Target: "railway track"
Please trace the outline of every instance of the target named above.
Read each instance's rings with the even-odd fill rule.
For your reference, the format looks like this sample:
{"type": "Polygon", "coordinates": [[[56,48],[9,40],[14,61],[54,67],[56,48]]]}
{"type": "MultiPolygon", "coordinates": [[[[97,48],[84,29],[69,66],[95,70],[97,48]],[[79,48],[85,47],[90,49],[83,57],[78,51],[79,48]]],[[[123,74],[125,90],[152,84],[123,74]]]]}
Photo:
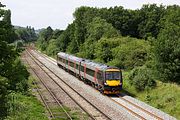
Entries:
{"type": "MultiPolygon", "coordinates": [[[[134,103],[122,97],[122,95],[118,95],[115,97],[110,97],[108,98],[112,100],[111,101],[115,102],[116,104],[124,108],[132,114],[138,118],[144,120],[149,119],[153,120],[152,119],[158,120],[162,120],[164,119],[155,114],[150,111],[149,111],[134,103]],[[125,103],[124,105],[122,101],[121,103],[120,100],[126,102],[126,105],[125,103]],[[128,107],[128,106],[132,106],[135,108],[133,111],[132,107],[128,107]],[[129,103],[129,105],[126,106],[127,103],[128,105],[129,103]]],[[[50,58],[45,58],[49,56],[44,55],[40,55],[42,56],[46,59],[50,61],[51,62],[53,62],[53,64],[56,64],[56,61],[50,58]]]]}
{"type": "Polygon", "coordinates": [[[36,76],[41,84],[43,85],[45,89],[41,88],[37,84],[37,82],[33,82],[33,84],[34,84],[37,91],[40,97],[44,104],[50,115],[50,118],[53,119],[72,120],[72,118],[70,114],[68,112],[59,101],[55,95],[51,90],[45,83],[43,80],[43,78],[38,74],[36,70],[32,67],[31,66],[28,60],[26,58],[27,63],[30,67],[33,72],[36,76]],[[62,110],[61,112],[59,109],[59,108],[62,110]]]}
{"type": "MultiPolygon", "coordinates": [[[[94,105],[90,102],[89,102],[87,98],[83,97],[81,94],[68,84],[64,81],[50,69],[45,65],[44,66],[42,62],[35,57],[32,53],[27,50],[27,52],[36,64],[51,78],[53,82],[65,92],[79,107],[88,114],[89,117],[94,120],[99,120],[104,119],[102,120],[106,119],[109,120],[112,119],[100,110],[94,105]],[[67,92],[63,87],[58,84],[60,83],[57,83],[57,79],[60,80],[62,81],[60,82],[64,82],[62,83],[69,87],[69,90],[70,88],[72,92],[73,91],[76,95],[77,96],[81,98],[80,102],[86,104],[88,104],[88,107],[85,108],[83,105],[78,102],[80,100],[78,99],[79,100],[74,99],[72,95],[67,92]],[[93,109],[93,111],[89,111],[89,109],[93,109]]],[[[42,57],[46,59],[45,56],[42,56],[42,57]]]]}
{"type": "Polygon", "coordinates": [[[123,98],[121,94],[117,94],[116,97],[109,97],[109,99],[121,106],[126,109],[134,115],[141,119],[142,120],[150,119],[153,120],[153,119],[158,120],[162,120],[164,119],[160,117],[147,110],[136,104],[127,99],[123,98]],[[126,102],[126,104],[121,104],[123,103],[118,100],[120,100],[126,102]],[[149,116],[148,118],[144,116],[146,115],[144,114],[148,114],[146,116],[148,115],[149,116]],[[128,106],[132,106],[136,109],[131,109],[133,108],[128,106]],[[128,104],[130,105],[127,105],[128,104]]]}

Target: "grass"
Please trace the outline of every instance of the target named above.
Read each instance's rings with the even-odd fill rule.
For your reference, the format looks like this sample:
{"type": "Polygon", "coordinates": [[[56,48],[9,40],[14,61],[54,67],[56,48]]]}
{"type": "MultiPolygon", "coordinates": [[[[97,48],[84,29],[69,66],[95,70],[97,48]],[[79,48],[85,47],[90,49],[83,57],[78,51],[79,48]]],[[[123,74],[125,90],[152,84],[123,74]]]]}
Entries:
{"type": "MultiPolygon", "coordinates": [[[[71,116],[73,120],[75,120],[84,119],[84,120],[88,119],[88,118],[87,114],[80,112],[71,110],[69,107],[63,106],[65,110],[69,113],[70,113],[71,116]]],[[[31,76],[30,75],[28,83],[30,88],[32,89],[36,88],[36,85],[32,83],[34,82],[32,81],[35,81],[33,77],[31,76]]],[[[33,112],[38,112],[40,110],[41,112],[40,114],[44,113],[43,114],[45,113],[41,111],[45,111],[45,109],[40,102],[35,98],[37,100],[33,102],[41,104],[42,108],[43,107],[42,110],[41,110],[41,107],[40,109],[38,108],[33,112]]],[[[57,111],[64,112],[63,109],[58,106],[59,107],[55,106],[53,106],[55,107],[51,109],[55,112],[57,111]]],[[[62,113],[62,118],[56,118],[52,120],[66,119],[66,117],[65,113],[62,113]],[[64,115],[64,119],[63,117],[64,115]]],[[[31,92],[31,94],[38,94],[36,91],[30,90],[31,92]]],[[[47,116],[46,118],[41,118],[43,117],[37,119],[40,120],[46,120],[47,116]]],[[[33,117],[35,115],[30,114],[32,115],[28,115],[31,116],[33,117]]],[[[32,109],[34,108],[30,108],[28,109],[32,109]]]]}
{"type": "MultiPolygon", "coordinates": [[[[48,118],[46,114],[44,106],[41,103],[36,97],[37,96],[34,96],[32,91],[31,90],[25,94],[19,93],[13,93],[9,94],[9,103],[8,103],[10,107],[9,116],[5,119],[8,120],[48,120],[48,118]]],[[[31,84],[33,80],[34,79],[30,76],[28,81],[29,83],[30,88],[31,88],[34,86],[31,84]]]]}
{"type": "Polygon", "coordinates": [[[10,108],[11,108],[10,114],[7,118],[7,120],[36,120],[34,119],[43,120],[48,120],[47,116],[46,118],[45,110],[43,106],[35,97],[30,95],[31,96],[24,95],[20,93],[13,93],[9,96],[12,100],[8,103],[10,104],[10,108]]]}
{"type": "Polygon", "coordinates": [[[124,84],[123,83],[124,92],[142,101],[147,103],[152,106],[157,108],[175,117],[178,119],[180,119],[180,86],[174,83],[164,83],[160,81],[156,81],[157,83],[157,87],[154,88],[154,89],[142,91],[141,92],[137,92],[133,86],[128,83],[128,80],[129,82],[127,75],[128,77],[129,72],[123,72],[124,84]]]}

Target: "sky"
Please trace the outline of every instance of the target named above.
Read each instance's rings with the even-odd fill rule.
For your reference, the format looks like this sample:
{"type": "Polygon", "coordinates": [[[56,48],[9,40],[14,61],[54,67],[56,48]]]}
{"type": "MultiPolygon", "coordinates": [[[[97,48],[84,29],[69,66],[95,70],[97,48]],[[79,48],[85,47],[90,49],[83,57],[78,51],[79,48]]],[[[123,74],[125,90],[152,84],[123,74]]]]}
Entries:
{"type": "Polygon", "coordinates": [[[36,29],[45,28],[49,26],[50,26],[54,29],[60,29],[62,30],[67,28],[68,24],[72,23],[74,19],[73,16],[74,11],[79,7],[82,6],[99,7],[97,8],[107,7],[107,8],[115,6],[122,6],[127,9],[139,9],[141,8],[143,4],[150,4],[155,3],[158,5],[162,4],[165,5],[172,5],[177,4],[175,5],[180,5],[180,0],[0,0],[2,4],[6,5],[6,8],[11,10],[11,14],[12,24],[15,25],[26,27],[27,26],[31,26],[35,28],[36,29]]]}

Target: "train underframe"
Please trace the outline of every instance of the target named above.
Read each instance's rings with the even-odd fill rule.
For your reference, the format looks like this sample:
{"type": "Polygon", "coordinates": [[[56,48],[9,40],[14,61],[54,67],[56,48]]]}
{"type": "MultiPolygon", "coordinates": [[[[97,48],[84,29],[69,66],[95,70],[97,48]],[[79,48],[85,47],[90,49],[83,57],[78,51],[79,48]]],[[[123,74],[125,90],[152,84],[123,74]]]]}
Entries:
{"type": "Polygon", "coordinates": [[[122,86],[110,86],[104,85],[104,94],[119,94],[122,89],[122,86]]]}

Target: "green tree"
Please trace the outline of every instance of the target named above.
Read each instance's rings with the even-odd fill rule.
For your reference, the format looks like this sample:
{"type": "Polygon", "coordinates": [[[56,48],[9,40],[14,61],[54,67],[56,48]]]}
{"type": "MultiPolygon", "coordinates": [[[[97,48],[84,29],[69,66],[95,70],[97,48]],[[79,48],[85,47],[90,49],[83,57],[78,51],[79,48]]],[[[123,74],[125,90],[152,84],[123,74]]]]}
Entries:
{"type": "Polygon", "coordinates": [[[129,76],[129,80],[130,84],[134,86],[137,91],[142,91],[146,89],[152,88],[156,86],[156,83],[152,76],[152,72],[150,68],[149,70],[146,66],[141,66],[143,67],[138,67],[133,69],[130,73],[129,76]]]}
{"type": "Polygon", "coordinates": [[[150,49],[151,47],[148,41],[140,40],[134,38],[126,37],[120,37],[119,40],[119,45],[111,50],[113,54],[112,54],[114,59],[108,63],[108,64],[117,66],[121,68],[129,69],[133,69],[134,67],[141,66],[145,64],[147,60],[149,60],[150,49]]]}
{"type": "Polygon", "coordinates": [[[48,43],[53,36],[53,31],[51,27],[50,26],[48,27],[47,28],[42,30],[41,32],[40,30],[39,36],[37,40],[37,44],[38,48],[39,48],[43,51],[46,51],[46,49],[48,45],[48,43]]]}
{"type": "Polygon", "coordinates": [[[96,61],[106,63],[112,60],[113,60],[113,56],[112,49],[118,46],[119,46],[119,39],[117,37],[109,38],[104,38],[104,37],[100,39],[95,46],[95,55],[96,61]]]}
{"type": "Polygon", "coordinates": [[[0,27],[1,25],[0,30],[0,40],[3,40],[9,43],[11,43],[15,41],[16,40],[16,36],[12,25],[11,24],[11,12],[10,10],[6,10],[0,9],[1,13],[0,11],[0,17],[2,17],[2,20],[0,22],[0,27]]]}
{"type": "Polygon", "coordinates": [[[47,52],[46,53],[51,56],[54,56],[58,53],[57,40],[53,39],[52,38],[49,42],[48,46],[46,50],[47,52]]]}
{"type": "Polygon", "coordinates": [[[86,41],[82,44],[80,50],[80,54],[81,56],[86,58],[93,59],[95,58],[95,51],[94,51],[96,43],[101,37],[109,38],[113,37],[118,36],[118,33],[116,29],[112,27],[113,26],[105,21],[105,20],[98,17],[97,17],[95,18],[94,18],[92,22],[88,24],[87,29],[86,41]]]}
{"type": "Polygon", "coordinates": [[[11,67],[11,63],[12,63],[17,54],[17,53],[14,49],[13,51],[13,47],[8,45],[7,42],[11,42],[14,40],[10,40],[13,38],[11,33],[13,33],[11,23],[9,18],[10,16],[10,11],[7,11],[3,9],[1,9],[2,4],[0,7],[0,18],[2,18],[2,20],[0,20],[0,119],[4,119],[7,115],[7,102],[8,86],[9,88],[8,83],[9,82],[8,79],[6,77],[8,73],[9,68],[11,67]]]}
{"type": "Polygon", "coordinates": [[[74,35],[75,26],[73,22],[72,24],[69,24],[66,30],[58,37],[57,41],[57,45],[60,51],[61,51],[65,52],[66,50],[71,53],[76,53],[78,50],[77,42],[76,41],[74,35]]]}
{"type": "Polygon", "coordinates": [[[25,27],[27,28],[21,27],[15,27],[15,32],[17,36],[18,41],[19,40],[23,40],[25,42],[35,41],[37,38],[37,36],[35,32],[34,28],[32,28],[29,26],[25,27]]]}
{"type": "Polygon", "coordinates": [[[161,5],[160,6],[159,8],[156,4],[149,4],[147,5],[143,5],[143,7],[139,10],[139,14],[138,12],[140,22],[138,26],[139,36],[140,37],[146,39],[149,37],[154,37],[156,38],[158,34],[161,27],[159,22],[163,16],[165,11],[165,7],[161,5]]]}
{"type": "Polygon", "coordinates": [[[4,77],[0,76],[0,104],[1,102],[0,107],[0,119],[4,119],[7,115],[7,109],[8,111],[7,102],[7,98],[8,90],[7,92],[8,84],[8,80],[4,77]]]}
{"type": "Polygon", "coordinates": [[[159,33],[157,41],[156,40],[154,50],[155,56],[156,68],[157,70],[159,79],[163,81],[170,81],[180,83],[180,31],[179,33],[180,29],[180,7],[175,5],[173,6],[171,6],[167,7],[166,13],[161,22],[163,26],[160,33],[159,33]]]}
{"type": "Polygon", "coordinates": [[[169,81],[176,82],[180,83],[180,35],[179,30],[180,32],[180,27],[176,25],[171,23],[167,23],[166,28],[162,30],[160,34],[158,35],[158,39],[155,45],[155,53],[156,67],[159,74],[158,75],[161,80],[165,81],[169,81]]]}

